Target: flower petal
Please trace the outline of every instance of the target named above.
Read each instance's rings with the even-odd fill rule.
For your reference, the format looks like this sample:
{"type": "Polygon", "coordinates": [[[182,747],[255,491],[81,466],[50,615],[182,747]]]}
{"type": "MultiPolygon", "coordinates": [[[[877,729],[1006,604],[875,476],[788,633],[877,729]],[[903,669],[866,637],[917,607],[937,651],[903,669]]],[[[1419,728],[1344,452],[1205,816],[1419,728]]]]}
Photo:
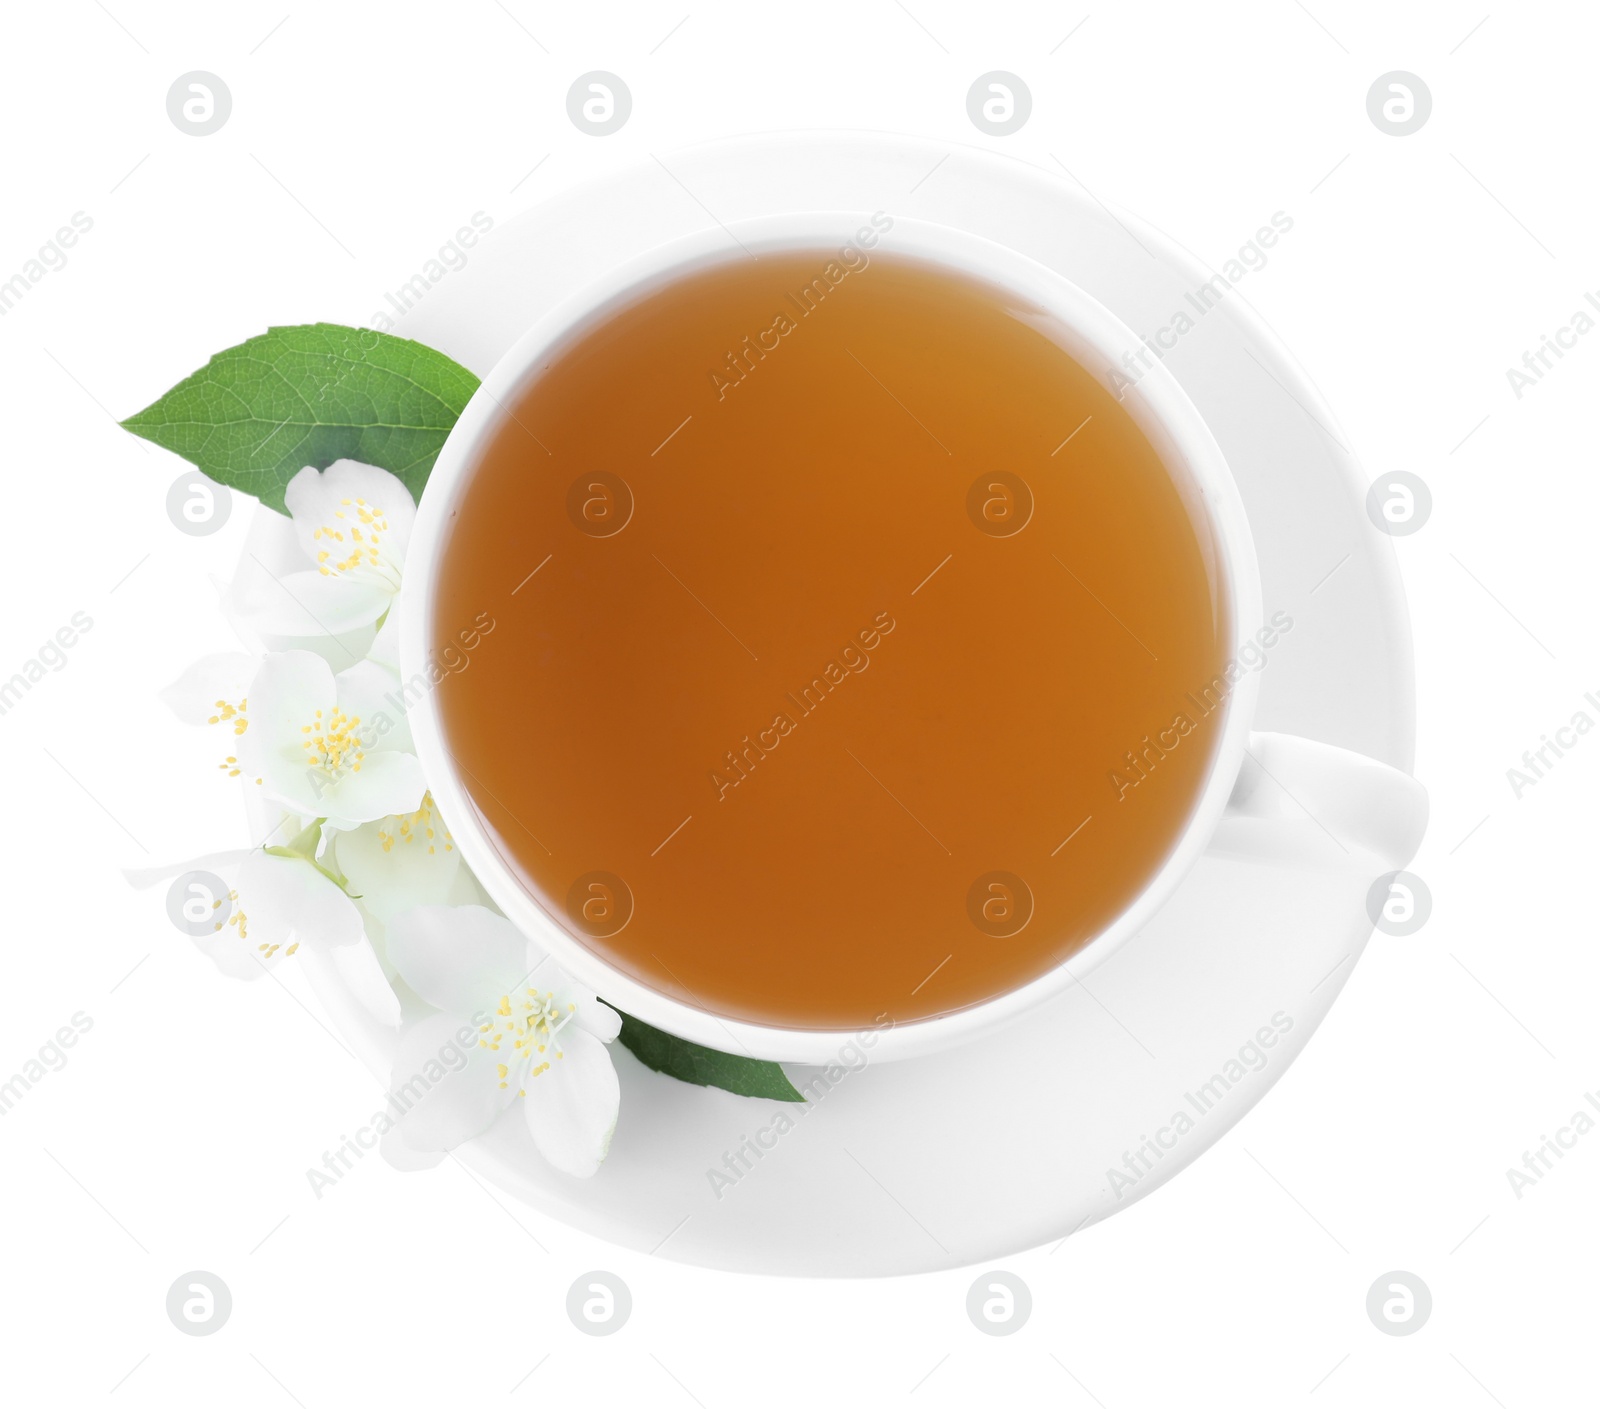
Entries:
{"type": "Polygon", "coordinates": [[[265,975],[271,966],[284,957],[281,945],[267,958],[257,950],[255,932],[251,932],[248,938],[241,937],[236,927],[227,924],[213,937],[196,937],[194,945],[213,962],[224,977],[245,981],[253,981],[265,975]]]}
{"type": "Polygon", "coordinates": [[[338,510],[350,508],[346,501],[363,498],[371,508],[381,510],[389,520],[389,529],[400,548],[410,540],[412,523],[416,518],[416,505],[402,480],[386,470],[357,461],[337,461],[320,471],[307,464],[283,492],[283,504],[289,512],[302,545],[314,562],[317,554],[310,532],[324,523],[339,524],[338,510]]]}
{"type": "MultiPolygon", "coordinates": [[[[157,867],[125,870],[124,876],[135,888],[144,889],[191,872],[209,873],[224,884],[229,894],[228,910],[212,931],[193,937],[194,945],[215,963],[226,977],[248,980],[260,977],[266,970],[260,954],[253,946],[257,941],[240,937],[240,921],[234,917],[243,908],[238,897],[238,878],[244,862],[252,853],[243,849],[206,854],[184,862],[157,867]]],[[[276,955],[281,953],[286,934],[280,929],[267,943],[277,942],[276,955]]],[[[267,921],[269,932],[273,920],[269,914],[267,921]]]]}
{"type": "Polygon", "coordinates": [[[562,1055],[551,1061],[547,1069],[525,1081],[524,1113],[534,1142],[549,1163],[558,1170],[576,1177],[592,1177],[608,1151],[620,1106],[620,1085],[606,1046],[588,1032],[568,1027],[562,1034],[562,1055]]]}
{"type": "Polygon", "coordinates": [[[378,926],[362,913],[362,930],[365,942],[340,944],[325,949],[314,947],[304,952],[304,970],[313,992],[325,1011],[343,1012],[352,1001],[372,1020],[390,1030],[399,1029],[403,1015],[399,998],[376,948],[379,936],[374,933],[378,926]]]}
{"type": "Polygon", "coordinates": [[[211,872],[229,884],[248,853],[244,848],[207,854],[182,862],[153,867],[126,869],[123,873],[126,880],[136,889],[146,889],[162,881],[169,881],[194,870],[211,872]]]}
{"type": "Polygon", "coordinates": [[[307,567],[305,556],[296,538],[293,523],[282,514],[259,507],[250,520],[244,548],[231,582],[219,588],[223,613],[246,649],[254,654],[303,648],[325,657],[337,670],[363,658],[375,635],[374,627],[369,623],[338,635],[329,635],[324,624],[316,621],[285,592],[282,579],[307,567]]]}
{"type": "Polygon", "coordinates": [[[415,517],[415,503],[402,481],[384,469],[348,459],[336,461],[320,472],[310,465],[298,471],[286,488],[284,500],[303,550],[314,564],[326,546],[324,539],[312,536],[319,530],[347,531],[357,518],[351,511],[355,500],[364,500],[370,510],[380,512],[387,521],[382,543],[388,557],[402,562],[415,517]]]}
{"type": "Polygon", "coordinates": [[[572,1024],[604,1043],[612,1042],[620,1033],[621,1017],[617,1010],[602,1002],[594,992],[573,980],[555,959],[545,954],[530,940],[528,947],[529,974],[525,981],[528,988],[555,993],[559,1008],[573,1007],[572,1024]]]}
{"type": "Polygon", "coordinates": [[[218,715],[219,702],[235,707],[246,697],[259,663],[257,657],[241,652],[210,654],[194,662],[175,681],[160,692],[160,697],[181,721],[192,724],[206,724],[218,715]]]}
{"type": "Polygon", "coordinates": [[[396,752],[368,753],[357,770],[350,769],[334,782],[321,782],[316,804],[331,830],[349,830],[388,816],[406,814],[418,810],[426,790],[426,783],[419,760],[413,754],[396,752]]]}
{"type": "Polygon", "coordinates": [[[601,1001],[597,996],[588,995],[578,1001],[578,1009],[574,1020],[579,1027],[603,1043],[610,1043],[620,1034],[622,1022],[620,1012],[601,1001]]]}
{"type": "Polygon", "coordinates": [[[403,1140],[403,1126],[391,1126],[380,1138],[379,1149],[384,1160],[392,1167],[401,1172],[415,1172],[436,1167],[447,1155],[447,1151],[420,1151],[414,1149],[403,1140]]]}
{"type": "Polygon", "coordinates": [[[275,578],[276,592],[262,592],[251,620],[257,631],[283,636],[308,637],[320,634],[336,635],[372,625],[383,615],[393,601],[394,591],[365,578],[324,575],[313,569],[302,569],[275,578]]]}
{"type": "Polygon", "coordinates": [[[184,866],[128,874],[136,885],[150,884],[170,874],[181,874],[188,870],[210,870],[231,887],[230,906],[214,932],[196,936],[193,943],[228,977],[249,980],[259,978],[268,968],[297,951],[299,945],[337,946],[354,944],[364,938],[361,917],[354,903],[331,881],[302,859],[271,856],[258,849],[247,852],[219,853],[196,859],[184,866]]]}
{"type": "Polygon", "coordinates": [[[423,906],[395,916],[387,925],[386,948],[389,961],[417,994],[439,1008],[463,1015],[475,1015],[480,1009],[491,1008],[522,981],[527,973],[525,941],[509,920],[481,906],[423,906]]]}
{"type": "Polygon", "coordinates": [[[359,731],[367,754],[379,749],[415,752],[405,702],[400,693],[399,673],[370,658],[339,673],[335,678],[338,705],[346,715],[361,720],[359,731]]]}
{"type": "Polygon", "coordinates": [[[420,906],[446,905],[456,893],[456,882],[462,858],[432,803],[431,795],[425,795],[419,810],[404,816],[390,816],[335,835],[334,847],[338,868],[349,881],[349,888],[372,914],[384,920],[420,906]]]}
{"type": "Polygon", "coordinates": [[[266,795],[297,814],[308,816],[324,815],[319,794],[324,785],[307,763],[305,743],[311,736],[308,728],[329,721],[337,698],[332,670],[323,658],[307,651],[286,651],[265,656],[249,689],[249,727],[239,741],[238,755],[245,778],[260,778],[266,795]]]}
{"type": "Polygon", "coordinates": [[[240,907],[246,909],[251,940],[261,942],[281,938],[286,945],[298,943],[325,948],[356,943],[364,938],[360,914],[353,902],[337,885],[304,859],[271,855],[260,849],[249,854],[241,864],[237,886],[240,907]]]}
{"type": "Polygon", "coordinates": [[[383,625],[379,628],[368,652],[368,658],[391,669],[398,680],[400,668],[400,637],[399,614],[391,611],[384,620],[383,625]]]}
{"type": "Polygon", "coordinates": [[[427,1016],[401,1029],[390,1080],[391,1116],[399,1111],[398,1137],[415,1151],[450,1150],[486,1130],[515,1098],[515,1086],[501,1086],[499,1055],[480,1045],[476,1028],[458,1013],[438,1013],[427,1016]]]}

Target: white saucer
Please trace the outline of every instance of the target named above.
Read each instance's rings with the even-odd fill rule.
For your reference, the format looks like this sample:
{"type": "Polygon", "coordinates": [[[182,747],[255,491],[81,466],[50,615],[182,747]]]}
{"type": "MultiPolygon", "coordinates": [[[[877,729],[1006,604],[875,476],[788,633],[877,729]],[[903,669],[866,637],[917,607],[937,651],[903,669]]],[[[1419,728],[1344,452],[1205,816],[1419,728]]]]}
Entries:
{"type": "MultiPolygon", "coordinates": [[[[1383,865],[1335,850],[1310,824],[1231,821],[1159,918],[1081,985],[991,1037],[951,1053],[843,1072],[806,1108],[747,1100],[652,1074],[618,1047],[623,1107],[611,1155],[596,1178],[583,1182],[550,1171],[513,1120],[458,1152],[480,1174],[542,1211],[627,1247],[712,1267],[773,1274],[840,1276],[910,1273],[989,1260],[1068,1235],[1143,1196],[1211,1145],[1267,1091],[1320,1022],[1372,931],[1364,896],[1383,865]],[[1277,862],[1244,859],[1241,828],[1270,826],[1277,862]],[[1278,1016],[1274,1042],[1239,1052],[1278,1016]]],[[[969,229],[1029,254],[1079,284],[1142,335],[1167,327],[1212,272],[1136,218],[1109,210],[1053,174],[979,151],[895,137],[828,134],[743,139],[676,153],[564,197],[495,228],[466,267],[438,284],[395,331],[438,347],[481,374],[560,296],[657,243],[721,222],[793,210],[881,210],[969,229]]],[[[1179,340],[1164,360],[1209,422],[1239,482],[1260,555],[1266,613],[1284,609],[1295,621],[1264,669],[1257,727],[1324,740],[1409,770],[1415,724],[1409,626],[1391,543],[1366,520],[1364,480],[1320,394],[1234,290],[1179,340]]],[[[317,986],[339,1025],[375,1071],[386,1077],[393,1034],[321,965],[317,986]]],[[[798,1085],[817,1073],[791,1068],[798,1085]]]]}

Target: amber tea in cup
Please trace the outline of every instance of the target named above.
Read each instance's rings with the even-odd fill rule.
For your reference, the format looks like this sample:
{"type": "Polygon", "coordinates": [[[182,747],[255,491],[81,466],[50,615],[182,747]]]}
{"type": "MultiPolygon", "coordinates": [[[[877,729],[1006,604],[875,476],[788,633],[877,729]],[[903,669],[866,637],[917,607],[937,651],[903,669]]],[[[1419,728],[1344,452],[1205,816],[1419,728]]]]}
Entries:
{"type": "Polygon", "coordinates": [[[1123,912],[1162,866],[1190,821],[1221,737],[1231,612],[1221,552],[1199,488],[1155,450],[1103,376],[1070,356],[1052,315],[976,275],[852,243],[740,254],[650,284],[577,329],[538,364],[468,475],[447,527],[431,609],[433,639],[447,643],[487,613],[494,627],[436,688],[444,745],[500,856],[559,924],[636,982],[724,1018],[788,1028],[839,1029],[914,1021],[982,1004],[1054,969],[1123,912]]]}

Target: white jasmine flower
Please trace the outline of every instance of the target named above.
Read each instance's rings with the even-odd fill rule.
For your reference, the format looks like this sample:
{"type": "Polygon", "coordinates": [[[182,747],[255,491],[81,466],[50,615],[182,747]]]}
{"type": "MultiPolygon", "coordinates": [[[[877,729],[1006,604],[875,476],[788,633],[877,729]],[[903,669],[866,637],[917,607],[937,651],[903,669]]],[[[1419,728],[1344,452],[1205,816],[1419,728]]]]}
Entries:
{"type": "Polygon", "coordinates": [[[323,658],[306,651],[286,651],[265,657],[233,715],[216,714],[219,721],[236,727],[238,747],[230,756],[246,778],[256,780],[269,799],[302,817],[323,819],[330,831],[350,830],[377,819],[418,810],[426,788],[421,766],[413,752],[409,726],[398,700],[399,675],[376,661],[366,660],[336,675],[323,658]]]}
{"type": "Polygon", "coordinates": [[[518,1104],[536,1146],[554,1168],[578,1177],[593,1176],[608,1151],[620,1104],[620,1086],[606,1046],[620,1031],[620,1015],[574,981],[502,916],[481,906],[426,906],[396,916],[387,924],[387,957],[407,984],[438,1011],[403,1024],[391,1077],[391,1096],[408,1110],[393,1139],[416,1156],[448,1150],[486,1131],[510,1106],[518,1104]],[[430,1083],[425,1073],[465,1025],[478,1039],[459,1066],[430,1083]]]}
{"type": "Polygon", "coordinates": [[[244,730],[240,708],[247,699],[249,686],[260,664],[259,657],[240,652],[210,654],[194,662],[177,680],[160,692],[160,697],[180,720],[188,724],[227,723],[231,734],[242,734],[244,730]]]}
{"type": "Polygon", "coordinates": [[[332,832],[391,816],[403,817],[419,810],[425,786],[413,743],[397,670],[378,658],[376,654],[335,675],[324,658],[306,651],[275,652],[262,659],[239,653],[219,653],[200,658],[162,692],[162,698],[184,722],[220,726],[225,734],[221,770],[262,786],[265,797],[306,819],[322,818],[332,832]]]}
{"type": "Polygon", "coordinates": [[[400,590],[405,553],[415,516],[415,504],[404,484],[388,471],[349,460],[339,460],[320,473],[312,467],[303,468],[286,487],[285,502],[299,541],[313,567],[284,580],[287,587],[327,630],[335,633],[381,619],[400,590]]]}
{"type": "Polygon", "coordinates": [[[376,919],[385,923],[400,913],[423,906],[473,903],[479,898],[476,884],[435,804],[431,793],[425,793],[417,810],[408,813],[388,816],[338,834],[332,843],[337,866],[346,879],[349,890],[376,919]]]}
{"type": "Polygon", "coordinates": [[[244,646],[257,655],[279,650],[306,649],[324,656],[336,670],[345,668],[366,656],[375,636],[375,624],[370,622],[339,631],[332,630],[286,585],[291,577],[307,569],[307,557],[292,521],[280,513],[261,509],[252,516],[243,552],[230,583],[219,586],[222,612],[244,646]]]}
{"type": "Polygon", "coordinates": [[[193,936],[194,942],[228,977],[257,979],[272,965],[295,954],[303,945],[329,948],[359,943],[364,937],[361,915],[341,887],[305,855],[276,853],[260,848],[212,853],[177,865],[126,872],[129,882],[142,889],[190,872],[210,873],[228,889],[210,901],[216,918],[205,933],[193,936]]]}

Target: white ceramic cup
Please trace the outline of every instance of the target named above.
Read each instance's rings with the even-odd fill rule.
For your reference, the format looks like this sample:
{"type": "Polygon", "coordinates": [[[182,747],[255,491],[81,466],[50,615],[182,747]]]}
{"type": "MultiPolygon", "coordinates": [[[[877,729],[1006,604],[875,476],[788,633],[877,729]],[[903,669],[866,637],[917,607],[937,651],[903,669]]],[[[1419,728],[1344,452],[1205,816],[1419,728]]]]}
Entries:
{"type": "MultiPolygon", "coordinates": [[[[433,468],[409,543],[400,612],[402,669],[411,680],[433,660],[434,587],[455,508],[471,490],[472,473],[515,403],[553,357],[643,294],[706,266],[792,249],[918,259],[985,281],[1048,313],[1051,336],[1119,397],[1180,485],[1193,485],[1215,532],[1232,615],[1231,688],[1210,772],[1178,842],[1132,903],[1068,961],[1018,988],[960,1012],[877,1029],[872,1036],[874,1060],[910,1056],[973,1039],[1071,986],[1136,934],[1170,897],[1231,813],[1264,824],[1230,833],[1290,864],[1366,866],[1373,877],[1403,867],[1419,846],[1427,815],[1426,791],[1412,777],[1375,760],[1311,740],[1253,731],[1264,627],[1259,566],[1239,492],[1216,442],[1181,386],[1126,325],[1074,284],[1018,252],[966,232],[899,217],[883,232],[862,213],[811,213],[745,222],[669,242],[575,293],[538,321],[493,368],[456,423],[433,468]]],[[[853,1035],[844,1031],[781,1028],[738,1021],[689,1004],[618,971],[544,907],[503,858],[445,747],[435,692],[429,690],[410,710],[414,739],[436,802],[463,855],[498,907],[581,982],[643,1021],[714,1049],[774,1060],[826,1065],[853,1035]]]]}

